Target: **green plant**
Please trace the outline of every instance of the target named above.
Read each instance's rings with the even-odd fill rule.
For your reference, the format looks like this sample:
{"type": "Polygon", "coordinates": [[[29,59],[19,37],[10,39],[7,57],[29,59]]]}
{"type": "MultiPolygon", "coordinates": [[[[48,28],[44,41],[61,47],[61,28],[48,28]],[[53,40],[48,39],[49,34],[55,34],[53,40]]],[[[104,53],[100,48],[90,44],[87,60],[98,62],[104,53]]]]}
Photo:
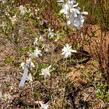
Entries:
{"type": "Polygon", "coordinates": [[[102,83],[98,83],[96,87],[96,96],[106,102],[109,102],[109,93],[107,89],[107,85],[102,83]]]}

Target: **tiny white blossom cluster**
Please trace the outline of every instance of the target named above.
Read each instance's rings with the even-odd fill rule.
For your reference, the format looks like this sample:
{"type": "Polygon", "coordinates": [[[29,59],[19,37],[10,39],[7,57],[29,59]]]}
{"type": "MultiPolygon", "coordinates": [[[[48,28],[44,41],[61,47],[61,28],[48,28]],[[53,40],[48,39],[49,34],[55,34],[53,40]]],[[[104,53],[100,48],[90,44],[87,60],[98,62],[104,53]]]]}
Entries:
{"type": "Polygon", "coordinates": [[[33,56],[36,57],[42,56],[42,54],[41,49],[40,51],[38,47],[36,47],[33,53],[33,56]]]}
{"type": "Polygon", "coordinates": [[[80,7],[79,7],[77,2],[75,1],[77,0],[66,0],[68,1],[64,3],[64,1],[62,0],[57,1],[60,2],[58,3],[62,2],[62,9],[60,10],[60,14],[64,14],[66,16],[67,20],[67,24],[70,25],[71,25],[77,28],[78,30],[79,28],[80,30],[81,26],[82,28],[85,20],[85,15],[88,15],[88,12],[82,11],[84,12],[81,12],[80,7]]]}

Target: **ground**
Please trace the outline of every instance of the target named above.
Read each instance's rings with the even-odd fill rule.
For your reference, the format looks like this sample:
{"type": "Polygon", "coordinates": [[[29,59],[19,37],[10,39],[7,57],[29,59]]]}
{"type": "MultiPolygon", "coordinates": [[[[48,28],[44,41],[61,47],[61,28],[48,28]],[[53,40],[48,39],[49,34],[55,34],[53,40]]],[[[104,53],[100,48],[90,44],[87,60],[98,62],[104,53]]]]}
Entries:
{"type": "MultiPolygon", "coordinates": [[[[69,67],[70,70],[66,73],[66,78],[71,82],[68,85],[62,84],[63,80],[61,80],[59,72],[50,80],[45,81],[44,79],[42,82],[38,80],[34,81],[32,85],[30,82],[26,82],[26,83],[23,89],[19,88],[19,82],[22,75],[22,70],[20,66],[20,64],[22,61],[19,56],[19,59],[16,58],[17,54],[18,55],[15,49],[15,45],[5,38],[0,37],[0,92],[2,92],[2,94],[9,94],[11,100],[7,100],[9,99],[9,96],[2,99],[0,99],[0,103],[1,109],[27,109],[34,108],[35,105],[37,100],[40,100],[41,96],[40,95],[38,99],[38,93],[42,92],[43,97],[42,98],[50,93],[54,94],[53,95],[53,100],[50,101],[50,109],[61,109],[62,107],[63,102],[63,98],[65,94],[65,90],[64,86],[67,87],[68,91],[65,98],[68,99],[64,101],[67,106],[67,108],[63,107],[66,109],[71,109],[71,107],[68,107],[69,106],[71,105],[72,99],[71,101],[72,97],[73,96],[75,100],[75,104],[81,105],[80,101],[79,100],[85,101],[85,102],[90,104],[90,106],[88,106],[89,109],[108,109],[108,107],[106,108],[102,108],[106,106],[106,105],[103,101],[97,98],[95,94],[96,92],[95,86],[91,84],[93,83],[93,84],[100,80],[101,77],[100,76],[99,72],[97,72],[98,65],[96,61],[92,57],[87,63],[74,65],[69,67]],[[74,95],[70,96],[69,95],[72,90],[74,95]],[[51,83],[52,81],[52,88],[50,87],[51,83]],[[15,59],[20,61],[15,61],[15,59]],[[35,96],[35,91],[37,92],[35,96]],[[53,89],[53,93],[52,91],[53,89]]],[[[90,52],[88,47],[85,47],[85,49],[89,52],[90,52]]],[[[87,109],[87,104],[86,106],[85,109],[87,109]]],[[[99,36],[99,33],[96,35],[99,36]]],[[[99,40],[99,38],[96,39],[99,40]]],[[[1,98],[1,94],[0,96],[1,98]]]]}

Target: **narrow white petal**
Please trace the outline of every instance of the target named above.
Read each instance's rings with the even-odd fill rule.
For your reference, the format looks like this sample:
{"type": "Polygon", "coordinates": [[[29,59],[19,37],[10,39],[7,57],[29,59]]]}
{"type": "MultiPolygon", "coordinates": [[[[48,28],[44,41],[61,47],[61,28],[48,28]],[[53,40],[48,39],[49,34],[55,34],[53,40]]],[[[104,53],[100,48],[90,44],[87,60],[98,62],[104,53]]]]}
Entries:
{"type": "Polygon", "coordinates": [[[86,15],[88,15],[88,12],[84,11],[85,12],[81,12],[81,14],[86,15]]]}

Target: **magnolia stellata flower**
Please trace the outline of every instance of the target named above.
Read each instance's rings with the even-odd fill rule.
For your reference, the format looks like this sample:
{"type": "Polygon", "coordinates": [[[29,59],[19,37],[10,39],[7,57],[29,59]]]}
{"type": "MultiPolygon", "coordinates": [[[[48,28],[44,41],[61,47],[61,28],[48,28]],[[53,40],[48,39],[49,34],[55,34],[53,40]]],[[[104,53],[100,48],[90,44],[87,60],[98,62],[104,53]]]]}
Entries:
{"type": "Polygon", "coordinates": [[[33,55],[36,57],[42,56],[41,50],[37,49],[39,48],[37,46],[36,49],[34,51],[33,55]]]}
{"type": "Polygon", "coordinates": [[[51,64],[49,67],[42,69],[41,70],[41,74],[39,74],[44,76],[44,79],[48,78],[49,76],[50,78],[51,73],[50,75],[51,70],[50,72],[51,64]]]}
{"type": "Polygon", "coordinates": [[[80,30],[81,26],[82,28],[85,20],[84,14],[85,15],[89,14],[86,12],[81,12],[81,13],[76,16],[78,17],[74,17],[73,13],[72,15],[71,15],[69,20],[68,23],[69,24],[70,24],[77,28],[78,30],[79,28],[80,30]]]}
{"type": "Polygon", "coordinates": [[[76,3],[76,0],[68,0],[64,5],[63,3],[62,10],[61,8],[60,13],[62,13],[66,15],[67,20],[67,24],[70,25],[71,25],[77,28],[78,29],[80,29],[82,26],[83,28],[83,26],[85,19],[84,15],[88,15],[88,12],[84,12],[86,11],[82,12],[80,11],[80,7],[78,7],[78,3],[76,3]]]}
{"type": "Polygon", "coordinates": [[[61,14],[70,15],[70,14],[72,11],[76,12],[77,11],[75,7],[79,6],[77,5],[79,4],[74,5],[75,2],[73,1],[67,1],[64,5],[63,3],[62,9],[60,11],[61,14]]]}
{"type": "Polygon", "coordinates": [[[62,51],[62,55],[64,55],[64,58],[67,58],[71,56],[73,54],[71,53],[76,53],[77,51],[72,49],[72,48],[73,47],[68,44],[67,44],[63,47],[62,51]]]}

